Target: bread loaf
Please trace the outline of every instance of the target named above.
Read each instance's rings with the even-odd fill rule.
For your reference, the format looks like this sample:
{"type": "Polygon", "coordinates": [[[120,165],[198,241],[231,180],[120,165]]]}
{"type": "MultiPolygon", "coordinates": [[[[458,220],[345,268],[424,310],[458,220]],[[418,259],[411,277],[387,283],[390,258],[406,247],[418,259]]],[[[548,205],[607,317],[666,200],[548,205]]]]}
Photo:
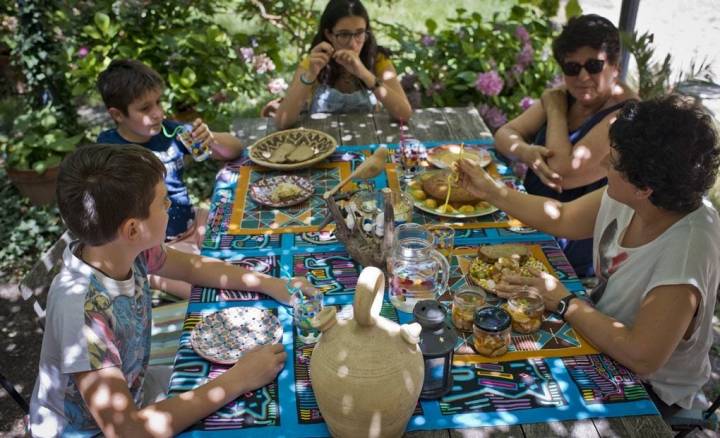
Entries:
{"type": "Polygon", "coordinates": [[[518,244],[502,244],[498,245],[488,245],[480,246],[478,250],[478,257],[486,263],[493,264],[498,261],[498,259],[502,257],[511,259],[516,258],[521,265],[525,263],[530,255],[530,252],[527,246],[518,244]]]}
{"type": "MultiPolygon", "coordinates": [[[[430,176],[422,180],[422,185],[423,191],[435,199],[444,202],[447,195],[448,185],[448,175],[450,171],[439,171],[435,172],[430,176]]],[[[483,199],[473,195],[461,187],[456,182],[452,185],[449,202],[454,203],[474,203],[483,199]]]]}

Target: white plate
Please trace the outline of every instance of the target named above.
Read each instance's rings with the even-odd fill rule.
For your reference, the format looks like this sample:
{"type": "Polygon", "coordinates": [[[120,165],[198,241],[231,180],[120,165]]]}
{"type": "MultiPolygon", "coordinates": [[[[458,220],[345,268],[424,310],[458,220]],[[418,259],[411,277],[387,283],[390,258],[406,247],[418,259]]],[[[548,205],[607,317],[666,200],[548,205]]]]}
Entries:
{"type": "MultiPolygon", "coordinates": [[[[429,149],[427,155],[427,160],[434,166],[442,169],[450,167],[450,165],[459,159],[461,145],[457,144],[446,144],[435,147],[429,149]]],[[[481,147],[465,145],[463,149],[463,157],[480,163],[481,167],[485,167],[492,162],[492,158],[489,152],[481,147]]]]}

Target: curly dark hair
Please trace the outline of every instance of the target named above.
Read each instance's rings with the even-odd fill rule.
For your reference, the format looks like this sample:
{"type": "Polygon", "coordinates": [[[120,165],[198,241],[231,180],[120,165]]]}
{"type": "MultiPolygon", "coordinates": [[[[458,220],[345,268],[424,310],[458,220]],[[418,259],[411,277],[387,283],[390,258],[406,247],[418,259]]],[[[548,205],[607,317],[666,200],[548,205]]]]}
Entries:
{"type": "Polygon", "coordinates": [[[720,161],[720,152],[718,148],[718,134],[714,127],[712,117],[695,99],[674,94],[642,102],[632,101],[625,105],[610,128],[611,147],[618,151],[618,159],[611,165],[637,187],[653,189],[650,199],[653,205],[671,211],[687,213],[699,208],[704,194],[713,186],[720,161]]]}
{"type": "MultiPolygon", "coordinates": [[[[368,35],[359,55],[360,60],[369,71],[373,72],[377,54],[380,53],[387,57],[391,54],[390,50],[378,45],[372,31],[368,13],[366,9],[360,0],[330,0],[327,5],[321,16],[318,31],[311,44],[311,48],[322,42],[329,42],[325,35],[325,30],[331,31],[337,22],[343,18],[355,16],[363,18],[366,24],[366,28],[368,35]]],[[[321,72],[318,81],[333,86],[341,71],[340,66],[333,58],[321,72]]]]}
{"type": "Polygon", "coordinates": [[[571,18],[565,26],[560,34],[554,41],[552,45],[553,55],[556,61],[560,64],[564,62],[567,55],[572,53],[583,47],[590,47],[596,50],[603,50],[607,55],[608,62],[613,65],[617,65],[621,48],[619,31],[611,21],[594,13],[571,18]]]}

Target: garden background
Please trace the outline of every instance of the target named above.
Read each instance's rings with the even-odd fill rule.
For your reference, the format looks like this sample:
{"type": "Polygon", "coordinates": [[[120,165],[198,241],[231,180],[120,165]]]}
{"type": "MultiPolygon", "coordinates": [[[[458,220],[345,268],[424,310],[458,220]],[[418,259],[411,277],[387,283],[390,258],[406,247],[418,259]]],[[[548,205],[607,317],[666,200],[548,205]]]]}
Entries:
{"type": "MultiPolygon", "coordinates": [[[[149,0],[28,1],[0,3],[0,212],[0,349],[3,353],[0,369],[21,385],[22,393],[28,396],[34,382],[40,337],[31,318],[18,318],[24,311],[16,295],[16,283],[63,231],[56,206],[36,207],[20,195],[7,176],[8,168],[29,169],[41,172],[56,165],[79,142],[92,140],[111,124],[94,86],[96,76],[115,58],[136,58],[151,65],[166,79],[165,102],[169,117],[187,118],[199,115],[215,130],[226,132],[235,117],[256,117],[267,102],[282,95],[300,57],[307,52],[325,0],[170,0],[157,3],[149,0]],[[18,356],[29,364],[16,372],[4,366],[18,356]],[[34,333],[33,341],[23,342],[21,336],[34,333]]],[[[378,41],[395,52],[392,57],[413,107],[475,105],[493,130],[522,111],[550,85],[560,83],[561,78],[550,51],[550,43],[567,17],[586,11],[600,13],[617,22],[620,0],[453,0],[444,2],[421,0],[365,0],[378,41]]],[[[714,79],[716,65],[703,52],[689,61],[685,56],[680,67],[658,50],[648,29],[663,32],[652,21],[637,34],[625,36],[636,62],[630,79],[645,97],[668,91],[678,81],[714,79]]],[[[204,203],[211,193],[217,164],[206,162],[193,165],[185,175],[194,203],[204,203]]],[[[14,408],[4,392],[0,392],[0,431],[17,430],[17,415],[4,415],[14,408]]],[[[710,22],[710,28],[720,32],[710,0],[696,0],[687,8],[710,22]],[[706,7],[704,15],[691,6],[706,7]]],[[[643,23],[643,9],[650,5],[642,3],[638,23],[643,23]]]]}

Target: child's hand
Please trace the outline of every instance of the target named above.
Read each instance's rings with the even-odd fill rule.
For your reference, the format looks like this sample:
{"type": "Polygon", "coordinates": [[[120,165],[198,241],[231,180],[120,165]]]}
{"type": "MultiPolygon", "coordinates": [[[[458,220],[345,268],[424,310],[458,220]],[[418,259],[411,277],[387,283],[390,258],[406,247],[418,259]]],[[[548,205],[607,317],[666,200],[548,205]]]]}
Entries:
{"type": "Polygon", "coordinates": [[[305,296],[312,296],[321,292],[315,288],[305,277],[293,277],[291,280],[291,284],[292,286],[300,289],[305,296]]]}
{"type": "Polygon", "coordinates": [[[215,143],[215,139],[213,134],[210,130],[208,126],[198,117],[193,123],[193,129],[191,135],[195,142],[199,141],[203,144],[207,144],[212,147],[215,143]]]}
{"type": "Polygon", "coordinates": [[[262,387],[272,382],[284,366],[287,355],[282,344],[274,344],[259,347],[245,353],[231,369],[232,373],[237,373],[239,378],[243,379],[248,384],[248,390],[254,390],[262,387]]]}

